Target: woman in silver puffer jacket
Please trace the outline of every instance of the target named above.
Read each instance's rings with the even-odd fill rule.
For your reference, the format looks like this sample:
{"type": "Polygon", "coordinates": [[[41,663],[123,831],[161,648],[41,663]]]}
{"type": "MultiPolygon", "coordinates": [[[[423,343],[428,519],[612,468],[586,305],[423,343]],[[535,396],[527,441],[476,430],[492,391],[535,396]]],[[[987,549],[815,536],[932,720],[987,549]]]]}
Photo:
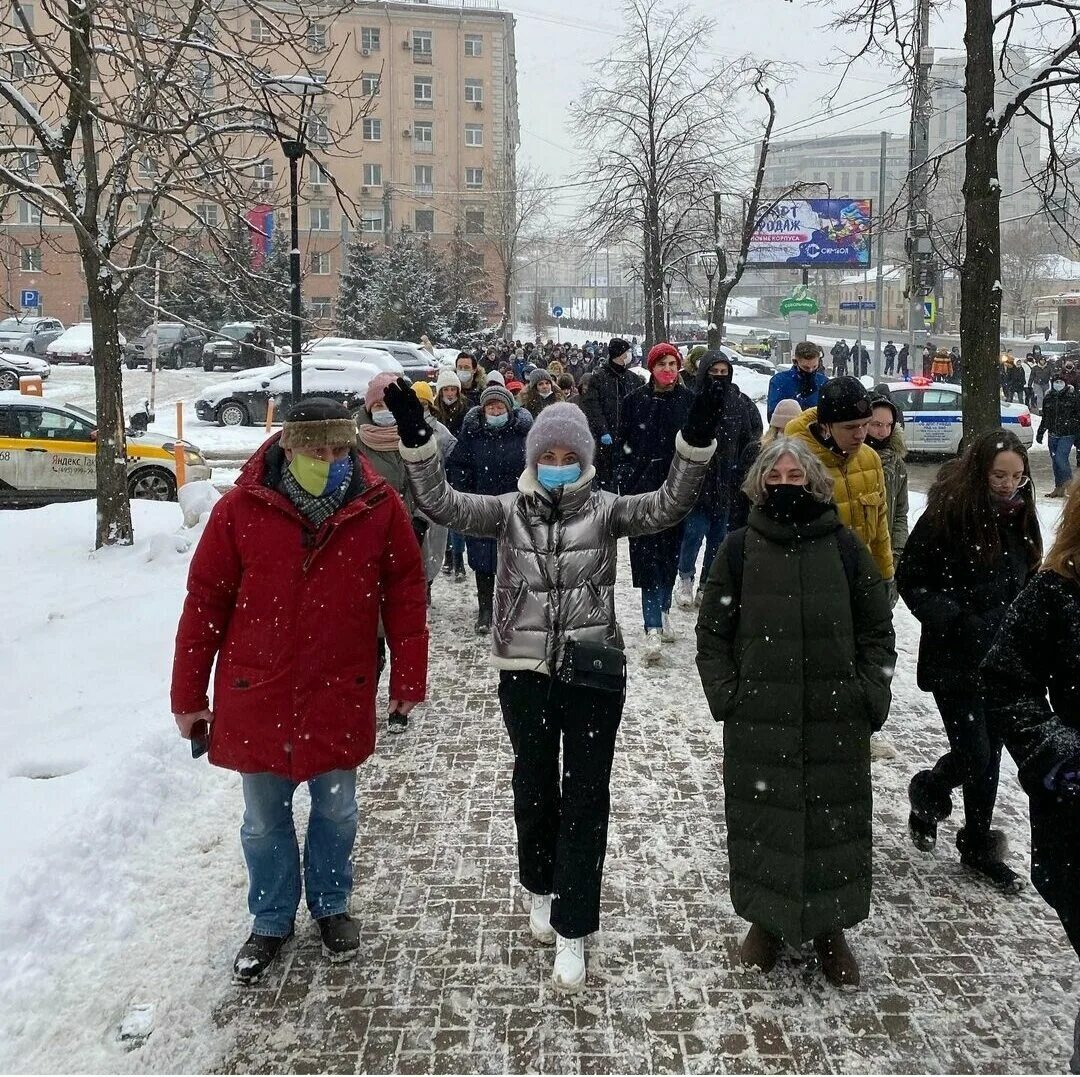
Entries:
{"type": "Polygon", "coordinates": [[[614,599],[618,538],[652,533],[676,525],[694,505],[712,453],[722,395],[706,392],[697,397],[681,434],[666,482],[657,491],[621,497],[594,487],[594,443],[584,412],[569,403],[547,407],[533,425],[526,442],[527,463],[516,492],[493,497],[456,492],[446,481],[441,459],[411,392],[401,384],[387,390],[385,401],[398,419],[402,454],[417,505],[432,519],[464,534],[496,538],[498,547],[493,636],[494,664],[501,670],[499,696],[515,755],[513,782],[521,883],[531,895],[530,927],[537,940],[556,943],[554,979],[558,987],[574,991],[586,982],[584,937],[598,930],[601,882],[610,805],[608,785],[625,692],[625,665],[614,599]],[[565,764],[560,783],[560,744],[565,764]]]}

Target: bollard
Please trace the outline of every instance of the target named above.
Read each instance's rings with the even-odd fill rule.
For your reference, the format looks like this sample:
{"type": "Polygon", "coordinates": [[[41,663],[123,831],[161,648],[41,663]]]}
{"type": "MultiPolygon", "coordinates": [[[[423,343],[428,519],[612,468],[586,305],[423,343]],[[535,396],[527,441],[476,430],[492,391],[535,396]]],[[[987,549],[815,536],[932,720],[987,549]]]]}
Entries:
{"type": "Polygon", "coordinates": [[[43,382],[41,377],[37,375],[25,375],[20,377],[19,382],[19,390],[22,395],[43,397],[43,382]]]}
{"type": "Polygon", "coordinates": [[[179,401],[176,404],[176,422],[177,440],[182,442],[183,436],[183,403],[179,401]]]}
{"type": "Polygon", "coordinates": [[[175,471],[176,484],[178,491],[186,482],[186,473],[185,448],[183,444],[178,440],[174,446],[173,451],[175,471]]]}
{"type": "Polygon", "coordinates": [[[275,401],[273,397],[270,397],[268,401],[265,428],[266,432],[270,433],[273,422],[275,407],[275,401]]]}

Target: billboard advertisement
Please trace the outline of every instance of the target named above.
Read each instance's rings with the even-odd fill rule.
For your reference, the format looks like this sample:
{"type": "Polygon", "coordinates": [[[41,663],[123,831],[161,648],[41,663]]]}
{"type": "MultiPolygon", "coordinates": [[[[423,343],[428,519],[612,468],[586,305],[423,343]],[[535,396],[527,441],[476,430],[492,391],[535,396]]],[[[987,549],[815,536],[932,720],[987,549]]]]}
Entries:
{"type": "Polygon", "coordinates": [[[871,243],[872,199],[829,198],[782,201],[762,220],[752,239],[747,260],[750,266],[767,267],[789,266],[798,267],[836,266],[842,268],[861,269],[870,266],[871,243]]]}

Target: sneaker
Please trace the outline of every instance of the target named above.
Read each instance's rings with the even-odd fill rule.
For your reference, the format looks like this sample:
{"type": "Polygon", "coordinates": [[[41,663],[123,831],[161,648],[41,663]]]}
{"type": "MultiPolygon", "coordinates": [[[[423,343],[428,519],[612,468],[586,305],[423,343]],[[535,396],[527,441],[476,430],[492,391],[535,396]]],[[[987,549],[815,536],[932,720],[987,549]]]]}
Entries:
{"type": "Polygon", "coordinates": [[[661,631],[658,629],[647,629],[643,649],[643,661],[647,664],[654,664],[659,662],[661,658],[661,631]]]}
{"type": "Polygon", "coordinates": [[[263,935],[252,933],[235,957],[233,968],[233,981],[239,984],[252,984],[262,976],[274,961],[285,943],[292,935],[291,928],[289,934],[281,937],[263,935]]]}
{"type": "Polygon", "coordinates": [[[556,935],[554,930],[551,926],[550,919],[552,904],[552,896],[548,894],[530,894],[529,921],[529,927],[534,938],[541,943],[549,945],[555,942],[556,935]]]}
{"type": "Polygon", "coordinates": [[[408,716],[397,712],[393,712],[388,717],[388,731],[395,734],[404,733],[408,727],[408,716]]]}
{"type": "Polygon", "coordinates": [[[883,733],[873,733],[870,740],[870,757],[872,762],[897,759],[897,750],[890,740],[883,733]]]}
{"type": "Polygon", "coordinates": [[[322,953],[333,963],[347,962],[352,959],[359,950],[360,934],[358,923],[346,914],[342,913],[320,918],[316,921],[322,941],[322,953]]]}
{"type": "Polygon", "coordinates": [[[553,972],[553,980],[556,988],[568,992],[575,992],[584,986],[586,978],[585,938],[566,939],[556,933],[555,941],[556,951],[553,972]]]}
{"type": "Polygon", "coordinates": [[[442,574],[446,576],[450,576],[453,570],[453,557],[451,552],[447,549],[441,569],[442,574]]]}
{"type": "Polygon", "coordinates": [[[693,577],[684,576],[680,576],[677,586],[676,595],[676,600],[679,607],[683,609],[689,609],[693,607],[694,599],[694,594],[693,577]]]}
{"type": "Polygon", "coordinates": [[[694,602],[695,608],[699,608],[702,604],[704,596],[704,591],[703,587],[699,587],[696,592],[694,602]]]}
{"type": "Polygon", "coordinates": [[[663,643],[671,643],[676,641],[678,637],[671,623],[669,611],[662,614],[662,627],[660,631],[660,637],[663,643]]]}
{"type": "Polygon", "coordinates": [[[467,574],[463,565],[458,565],[454,571],[454,582],[461,582],[465,580],[467,574]]]}

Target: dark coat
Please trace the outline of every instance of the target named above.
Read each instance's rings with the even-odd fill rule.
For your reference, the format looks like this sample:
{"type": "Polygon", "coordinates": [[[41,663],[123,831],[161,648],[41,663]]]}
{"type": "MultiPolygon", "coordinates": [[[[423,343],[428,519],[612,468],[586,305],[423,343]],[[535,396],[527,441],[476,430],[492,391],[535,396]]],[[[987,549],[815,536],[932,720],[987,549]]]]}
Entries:
{"type": "MultiPolygon", "coordinates": [[[[666,393],[657,393],[651,381],[628,396],[623,403],[620,440],[622,449],[616,476],[620,492],[631,495],[654,491],[663,484],[675,454],[675,438],[685,424],[694,395],[678,382],[666,393]]],[[[677,562],[682,539],[682,523],[655,534],[630,539],[630,558],[633,587],[648,588],[673,585],[677,575],[677,562]]]]}
{"type": "Polygon", "coordinates": [[[979,689],[978,668],[1007,609],[1025,585],[1031,573],[1028,544],[1017,518],[999,521],[1002,555],[989,566],[975,556],[971,550],[944,537],[935,523],[925,512],[911,531],[895,578],[900,595],[922,627],[919,650],[917,681],[922,691],[967,695],[979,689]]]}
{"type": "Polygon", "coordinates": [[[1032,846],[1032,879],[1041,895],[1053,906],[1075,907],[1080,888],[1080,799],[1063,797],[1049,786],[1052,774],[1061,763],[1080,759],[1080,585],[1050,570],[1036,574],[1008,611],[982,668],[988,719],[1001,734],[1016,763],[1021,784],[1029,797],[1032,846]]]}
{"type": "Polygon", "coordinates": [[[1067,384],[1065,390],[1058,392],[1051,390],[1046,393],[1043,401],[1042,414],[1037,436],[1040,443],[1047,432],[1051,437],[1080,437],[1080,393],[1067,384]]]}
{"type": "Polygon", "coordinates": [[[277,487],[285,460],[276,435],[250,459],[236,485],[215,505],[191,563],[184,606],[177,632],[171,691],[172,711],[186,715],[207,708],[211,668],[215,662],[210,762],[242,773],[271,772],[298,783],[335,769],[353,769],[373,753],[376,738],[377,634],[380,615],[392,656],[390,698],[412,701],[425,699],[428,636],[425,577],[419,548],[401,498],[366,464],[358,460],[346,502],[316,531],[277,487]]]}
{"type": "Polygon", "coordinates": [[[724,780],[732,902],[737,913],[796,946],[827,931],[850,927],[868,917],[871,897],[872,821],[870,734],[884,724],[890,705],[889,673],[896,659],[888,590],[870,553],[859,542],[856,584],[852,595],[836,535],[843,528],[832,506],[816,522],[798,529],[771,521],[758,509],[752,509],[746,539],[741,595],[736,596],[729,565],[728,538],[715,559],[705,589],[697,627],[697,665],[712,714],[724,724],[724,780]]]}
{"type": "Polygon", "coordinates": [[[597,446],[594,463],[601,488],[616,492],[615,472],[616,464],[622,455],[619,441],[623,417],[623,405],[626,398],[642,384],[641,379],[626,368],[620,367],[608,361],[596,369],[590,376],[587,388],[582,395],[580,405],[585,414],[597,446]],[[614,440],[611,446],[601,445],[603,435],[608,435],[614,440]]]}
{"type": "MultiPolygon", "coordinates": [[[[458,441],[446,462],[448,480],[453,487],[463,492],[499,496],[517,489],[518,480],[525,468],[525,439],[532,422],[529,412],[517,407],[505,427],[495,428],[486,423],[482,409],[478,407],[471,410],[465,418],[458,441]]],[[[496,539],[471,537],[466,540],[469,565],[476,572],[494,576],[497,562],[496,539]]]]}

